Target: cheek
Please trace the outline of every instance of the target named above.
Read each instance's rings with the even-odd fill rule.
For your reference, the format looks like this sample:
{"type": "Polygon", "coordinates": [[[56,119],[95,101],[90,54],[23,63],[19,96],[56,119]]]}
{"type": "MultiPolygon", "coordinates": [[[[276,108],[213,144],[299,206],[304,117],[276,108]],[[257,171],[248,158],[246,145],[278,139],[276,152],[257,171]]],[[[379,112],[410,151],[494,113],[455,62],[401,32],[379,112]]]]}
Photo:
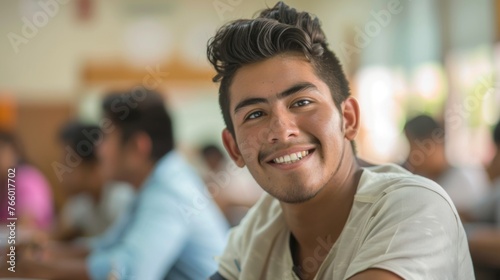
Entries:
{"type": "Polygon", "coordinates": [[[239,146],[241,153],[244,157],[246,161],[258,161],[259,152],[265,148],[262,148],[267,146],[269,133],[269,126],[264,126],[266,127],[261,127],[254,129],[247,134],[245,139],[241,145],[239,146]]]}
{"type": "Polygon", "coordinates": [[[239,152],[240,155],[244,163],[247,164],[252,161],[250,160],[255,157],[254,154],[256,151],[254,143],[247,138],[241,142],[238,142],[237,145],[239,152]]]}
{"type": "Polygon", "coordinates": [[[341,126],[340,116],[335,112],[331,113],[327,113],[323,112],[324,113],[318,113],[312,114],[307,118],[306,122],[303,122],[301,126],[314,133],[316,137],[321,138],[323,137],[329,139],[334,139],[340,135],[342,131],[341,126]]]}

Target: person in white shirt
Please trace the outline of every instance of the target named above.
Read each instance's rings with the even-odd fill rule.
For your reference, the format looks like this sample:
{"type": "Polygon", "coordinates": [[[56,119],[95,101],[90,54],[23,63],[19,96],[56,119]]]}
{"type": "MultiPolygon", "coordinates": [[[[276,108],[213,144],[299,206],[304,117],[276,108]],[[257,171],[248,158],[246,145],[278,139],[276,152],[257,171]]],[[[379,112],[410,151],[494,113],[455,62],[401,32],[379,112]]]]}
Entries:
{"type": "Polygon", "coordinates": [[[219,101],[226,126],[222,134],[223,143],[233,161],[240,167],[247,166],[251,174],[266,193],[238,225],[231,231],[228,245],[219,260],[219,269],[210,279],[349,279],[353,280],[400,279],[475,279],[464,230],[455,208],[446,192],[432,181],[412,174],[397,166],[389,165],[362,168],[356,157],[354,140],[359,128],[360,112],[357,101],[350,95],[348,83],[337,58],[329,49],[318,19],[305,12],[299,12],[279,1],[274,7],[262,11],[256,19],[243,19],[230,22],[219,29],[208,45],[208,58],[217,72],[214,81],[220,82],[219,101]]]}

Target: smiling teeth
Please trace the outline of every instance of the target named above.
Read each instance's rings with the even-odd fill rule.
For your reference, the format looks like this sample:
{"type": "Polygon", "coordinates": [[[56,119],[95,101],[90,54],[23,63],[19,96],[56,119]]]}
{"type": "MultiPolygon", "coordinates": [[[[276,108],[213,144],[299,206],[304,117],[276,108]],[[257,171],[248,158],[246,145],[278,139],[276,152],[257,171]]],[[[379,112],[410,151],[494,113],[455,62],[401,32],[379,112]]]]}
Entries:
{"type": "Polygon", "coordinates": [[[280,157],[273,160],[274,163],[284,164],[288,164],[293,163],[300,160],[304,157],[309,154],[309,151],[301,151],[303,152],[291,153],[291,154],[280,157]]]}

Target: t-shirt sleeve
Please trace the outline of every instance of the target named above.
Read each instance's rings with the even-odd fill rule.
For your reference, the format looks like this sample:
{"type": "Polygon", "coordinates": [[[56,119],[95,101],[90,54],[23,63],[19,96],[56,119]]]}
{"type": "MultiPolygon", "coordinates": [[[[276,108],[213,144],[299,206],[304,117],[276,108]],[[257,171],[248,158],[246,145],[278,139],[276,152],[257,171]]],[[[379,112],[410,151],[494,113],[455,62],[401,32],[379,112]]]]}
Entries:
{"type": "Polygon", "coordinates": [[[470,265],[469,253],[464,231],[454,208],[446,197],[435,191],[423,187],[403,186],[386,194],[373,205],[375,210],[364,229],[366,232],[364,241],[358,250],[346,273],[347,278],[369,268],[378,268],[390,271],[406,279],[473,279],[472,270],[470,275],[464,275],[459,271],[459,267],[470,265]]]}

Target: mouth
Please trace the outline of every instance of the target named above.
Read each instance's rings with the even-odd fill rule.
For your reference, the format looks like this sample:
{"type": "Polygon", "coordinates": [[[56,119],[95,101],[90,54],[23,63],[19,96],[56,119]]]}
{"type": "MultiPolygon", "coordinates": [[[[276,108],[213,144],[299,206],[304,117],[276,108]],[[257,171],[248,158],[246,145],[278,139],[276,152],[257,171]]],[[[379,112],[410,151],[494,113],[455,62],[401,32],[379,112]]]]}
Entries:
{"type": "Polygon", "coordinates": [[[285,165],[292,164],[298,162],[302,160],[312,153],[314,150],[312,149],[310,150],[305,150],[288,154],[283,156],[278,157],[270,161],[270,163],[285,165]]]}

